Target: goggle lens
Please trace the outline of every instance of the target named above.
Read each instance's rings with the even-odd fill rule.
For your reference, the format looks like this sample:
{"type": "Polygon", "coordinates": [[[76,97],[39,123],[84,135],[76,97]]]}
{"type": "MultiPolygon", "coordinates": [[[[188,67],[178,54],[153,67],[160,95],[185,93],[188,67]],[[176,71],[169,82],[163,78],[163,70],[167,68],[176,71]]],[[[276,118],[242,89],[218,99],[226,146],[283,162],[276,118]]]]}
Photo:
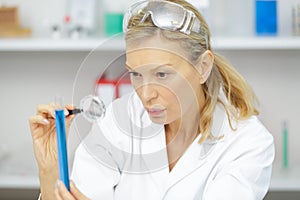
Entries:
{"type": "Polygon", "coordinates": [[[181,29],[183,25],[185,20],[186,13],[183,7],[179,6],[175,4],[168,3],[156,1],[154,2],[150,2],[145,10],[150,13],[152,18],[153,23],[158,27],[164,29],[172,30],[176,30],[181,29]]]}

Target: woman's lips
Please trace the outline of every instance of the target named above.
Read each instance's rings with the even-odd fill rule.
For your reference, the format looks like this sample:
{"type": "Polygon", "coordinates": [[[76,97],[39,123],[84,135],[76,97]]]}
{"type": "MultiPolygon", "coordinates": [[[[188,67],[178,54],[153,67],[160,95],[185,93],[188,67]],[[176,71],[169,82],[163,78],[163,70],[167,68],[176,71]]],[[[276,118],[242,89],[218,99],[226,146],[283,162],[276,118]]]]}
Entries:
{"type": "Polygon", "coordinates": [[[166,109],[158,108],[148,108],[146,109],[149,114],[149,115],[154,116],[160,116],[165,110],[166,109]]]}

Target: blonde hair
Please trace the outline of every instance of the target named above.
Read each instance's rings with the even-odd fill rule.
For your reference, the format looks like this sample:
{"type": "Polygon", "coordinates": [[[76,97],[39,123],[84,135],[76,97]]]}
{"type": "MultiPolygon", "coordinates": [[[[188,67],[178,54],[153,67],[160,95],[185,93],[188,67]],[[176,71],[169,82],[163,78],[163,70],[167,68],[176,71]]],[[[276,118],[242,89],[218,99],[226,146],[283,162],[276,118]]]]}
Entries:
{"type": "Polygon", "coordinates": [[[192,32],[189,36],[178,31],[172,31],[160,29],[155,26],[149,16],[143,23],[139,23],[143,16],[142,12],[130,18],[128,25],[129,29],[126,34],[125,38],[127,44],[137,44],[144,40],[148,37],[149,38],[153,37],[155,34],[159,34],[164,38],[170,41],[179,42],[182,47],[187,53],[191,62],[196,62],[205,51],[209,50],[213,52],[215,59],[213,68],[209,77],[205,84],[201,84],[205,99],[204,106],[200,112],[200,116],[199,128],[202,134],[202,136],[199,142],[202,143],[208,138],[214,138],[210,131],[211,131],[213,115],[217,102],[220,102],[225,108],[231,128],[234,129],[231,125],[231,117],[233,117],[237,120],[241,120],[246,119],[254,115],[258,115],[259,113],[255,105],[257,98],[252,89],[244,79],[224,57],[212,51],[210,41],[210,32],[207,24],[199,11],[190,4],[184,0],[165,0],[179,4],[195,13],[195,14],[200,21],[206,35],[206,37],[201,34],[192,32]],[[227,102],[222,101],[219,97],[220,88],[222,88],[227,100],[227,102]]]}

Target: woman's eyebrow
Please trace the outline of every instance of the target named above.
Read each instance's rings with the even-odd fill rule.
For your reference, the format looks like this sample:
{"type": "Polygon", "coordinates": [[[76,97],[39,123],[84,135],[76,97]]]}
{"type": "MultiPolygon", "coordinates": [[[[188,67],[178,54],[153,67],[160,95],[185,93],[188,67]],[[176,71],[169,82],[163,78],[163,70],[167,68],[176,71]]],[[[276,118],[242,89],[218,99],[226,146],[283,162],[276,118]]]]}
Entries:
{"type": "MultiPolygon", "coordinates": [[[[169,63],[165,63],[163,64],[156,64],[158,65],[149,70],[154,71],[164,67],[170,67],[173,65],[169,63]]],[[[126,62],[125,65],[128,70],[134,71],[134,69],[132,69],[126,62]]]]}
{"type": "Polygon", "coordinates": [[[125,66],[128,70],[132,70],[132,68],[126,63],[125,62],[125,66]]]}
{"type": "Polygon", "coordinates": [[[168,68],[172,66],[172,64],[168,63],[164,63],[166,64],[161,64],[154,68],[154,69],[165,68],[163,67],[168,67],[168,68]]]}

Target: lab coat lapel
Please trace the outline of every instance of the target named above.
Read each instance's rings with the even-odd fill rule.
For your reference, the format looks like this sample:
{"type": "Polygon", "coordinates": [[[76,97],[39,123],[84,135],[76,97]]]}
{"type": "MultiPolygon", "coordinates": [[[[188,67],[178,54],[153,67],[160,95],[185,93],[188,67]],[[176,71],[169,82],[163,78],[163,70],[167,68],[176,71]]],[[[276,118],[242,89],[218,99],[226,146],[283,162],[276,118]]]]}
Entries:
{"type": "Polygon", "coordinates": [[[151,139],[142,141],[142,157],[143,161],[147,167],[148,171],[145,173],[148,173],[153,181],[155,182],[155,185],[157,185],[157,189],[161,192],[163,192],[165,187],[166,181],[168,177],[169,173],[168,160],[166,148],[165,135],[164,129],[162,124],[162,128],[160,133],[151,139]]]}
{"type": "Polygon", "coordinates": [[[198,141],[194,141],[186,151],[183,156],[179,159],[175,166],[170,173],[166,184],[166,190],[174,185],[181,180],[187,176],[192,173],[206,163],[206,161],[207,161],[205,157],[200,157],[200,153],[203,146],[199,144],[198,141]]]}
{"type": "Polygon", "coordinates": [[[192,173],[196,170],[203,166],[207,161],[210,155],[213,151],[217,144],[224,141],[226,137],[225,136],[226,129],[228,122],[227,116],[225,111],[222,105],[218,104],[216,107],[213,118],[213,122],[211,132],[214,138],[222,138],[217,140],[213,139],[207,139],[204,143],[200,144],[198,142],[201,137],[201,133],[188,148],[184,154],[179,160],[169,175],[169,178],[166,185],[166,189],[167,189],[173,186],[181,180],[192,173]]]}

